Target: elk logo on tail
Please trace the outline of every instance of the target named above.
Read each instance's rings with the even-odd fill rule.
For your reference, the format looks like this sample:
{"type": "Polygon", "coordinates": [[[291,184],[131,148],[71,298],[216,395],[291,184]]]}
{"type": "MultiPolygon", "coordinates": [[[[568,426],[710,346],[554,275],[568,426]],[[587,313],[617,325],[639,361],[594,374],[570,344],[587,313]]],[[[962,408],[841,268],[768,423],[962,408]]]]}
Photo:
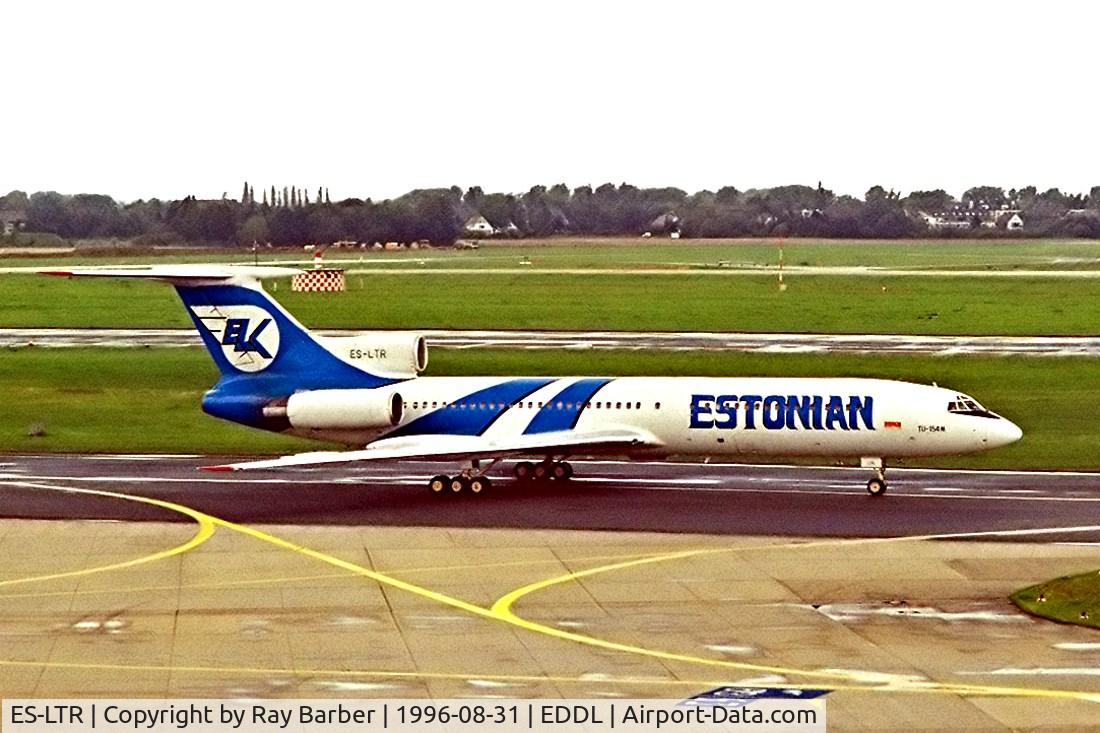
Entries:
{"type": "Polygon", "coordinates": [[[265,369],[272,364],[278,353],[280,342],[280,334],[277,322],[272,315],[259,306],[247,305],[194,305],[190,307],[195,318],[219,345],[225,358],[235,369],[245,372],[257,372],[265,369]]]}

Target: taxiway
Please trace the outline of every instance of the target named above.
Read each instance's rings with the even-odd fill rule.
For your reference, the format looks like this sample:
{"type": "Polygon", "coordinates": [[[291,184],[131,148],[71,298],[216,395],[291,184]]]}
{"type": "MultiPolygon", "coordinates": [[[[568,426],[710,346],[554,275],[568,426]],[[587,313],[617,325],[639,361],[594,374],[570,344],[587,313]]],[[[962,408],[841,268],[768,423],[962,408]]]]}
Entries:
{"type": "MultiPolygon", "coordinates": [[[[864,486],[871,472],[858,468],[623,461],[574,461],[577,476],[566,484],[517,485],[510,477],[508,462],[490,472],[493,488],[478,496],[433,495],[426,487],[428,477],[453,471],[455,464],[420,462],[307,468],[264,472],[208,473],[197,469],[223,458],[188,456],[40,456],[12,456],[0,460],[0,485],[5,491],[0,516],[41,519],[78,518],[137,520],[171,519],[172,515],[141,505],[108,501],[93,496],[67,495],[18,488],[19,482],[46,482],[172,500],[236,522],[270,524],[576,529],[739,535],[870,537],[1070,526],[1100,511],[1100,474],[888,468],[890,489],[883,501],[868,495],[864,486]]],[[[1100,541],[1100,531],[1073,537],[1100,541]]]]}
{"type": "MultiPolygon", "coordinates": [[[[687,351],[698,350],[776,353],[860,353],[948,355],[969,354],[1062,357],[1069,356],[1100,357],[1100,337],[1084,336],[957,336],[755,333],[688,332],[539,331],[452,330],[421,329],[431,348],[456,349],[479,348],[662,351],[687,351]]],[[[184,347],[201,345],[193,329],[54,329],[9,328],[0,330],[0,347],[184,347]]],[[[354,330],[318,330],[324,336],[352,335],[354,330]]]]}

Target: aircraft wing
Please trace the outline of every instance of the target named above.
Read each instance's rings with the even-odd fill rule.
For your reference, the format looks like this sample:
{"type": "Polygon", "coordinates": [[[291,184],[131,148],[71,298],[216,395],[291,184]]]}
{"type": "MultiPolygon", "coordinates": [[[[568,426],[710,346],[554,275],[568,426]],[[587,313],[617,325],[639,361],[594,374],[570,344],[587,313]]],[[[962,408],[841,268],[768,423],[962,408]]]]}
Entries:
{"type": "Polygon", "coordinates": [[[548,454],[607,453],[616,451],[660,446],[655,437],[643,431],[628,429],[613,429],[586,432],[562,431],[496,438],[477,436],[425,435],[378,440],[362,450],[310,452],[270,459],[202,467],[205,471],[259,470],[376,460],[420,459],[461,460],[504,457],[529,454],[542,455],[548,454]]]}

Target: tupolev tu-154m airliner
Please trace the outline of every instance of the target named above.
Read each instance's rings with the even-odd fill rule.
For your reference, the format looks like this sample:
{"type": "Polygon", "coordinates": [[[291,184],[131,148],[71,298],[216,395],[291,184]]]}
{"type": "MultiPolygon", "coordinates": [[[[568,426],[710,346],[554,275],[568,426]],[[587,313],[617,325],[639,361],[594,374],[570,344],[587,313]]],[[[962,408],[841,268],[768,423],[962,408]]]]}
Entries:
{"type": "Polygon", "coordinates": [[[537,480],[567,481],[573,474],[568,457],[606,455],[659,458],[675,455],[736,458],[804,456],[861,459],[861,466],[875,471],[866,488],[875,497],[886,492],[885,462],[889,459],[964,454],[1007,445],[1021,438],[1021,429],[968,396],[946,388],[891,380],[852,378],[656,377],[419,377],[429,360],[424,337],[405,332],[363,332],[352,336],[324,337],[311,333],[264,291],[260,280],[297,274],[298,270],[280,267],[211,265],[166,265],[128,268],[86,268],[46,273],[65,276],[144,278],[173,284],[222,376],[201,401],[207,414],[246,426],[345,444],[350,450],[317,452],[206,467],[210,470],[258,470],[378,460],[452,460],[465,466],[454,474],[431,477],[429,487],[435,493],[479,493],[491,486],[487,472],[503,459],[518,459],[511,472],[520,483],[537,480]]]}

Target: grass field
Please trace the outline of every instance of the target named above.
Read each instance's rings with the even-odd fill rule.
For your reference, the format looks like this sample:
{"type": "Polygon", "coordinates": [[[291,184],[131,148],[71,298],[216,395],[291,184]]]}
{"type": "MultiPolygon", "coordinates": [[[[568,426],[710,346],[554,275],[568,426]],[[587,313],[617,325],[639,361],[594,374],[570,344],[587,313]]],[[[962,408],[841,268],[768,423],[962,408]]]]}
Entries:
{"type": "MultiPolygon", "coordinates": [[[[625,330],[951,334],[1084,335],[1100,333],[1100,278],[1069,281],[1025,278],[852,277],[795,275],[787,278],[787,291],[780,291],[773,279],[753,276],[712,276],[688,273],[651,277],[632,275],[477,275],[426,273],[350,276],[346,294],[291,294],[285,281],[267,284],[278,288],[274,295],[308,326],[338,328],[441,328],[625,330]]],[[[190,323],[170,288],[154,283],[0,275],[0,327],[184,327],[190,323]]]]}
{"type": "Polygon", "coordinates": [[[1024,611],[1046,619],[1100,629],[1100,572],[1094,570],[1083,574],[1062,577],[1020,590],[1010,596],[1011,600],[1024,611]]]}
{"type": "MultiPolygon", "coordinates": [[[[475,350],[434,352],[430,371],[431,375],[527,374],[873,376],[937,383],[965,391],[1019,423],[1026,435],[1018,444],[985,454],[922,462],[918,465],[1001,468],[1100,469],[1100,455],[1095,450],[1095,416],[1100,410],[1100,391],[1093,388],[1100,369],[1096,360],[974,357],[864,357],[831,355],[774,355],[703,352],[673,353],[475,350]]],[[[0,414],[0,451],[13,452],[160,452],[273,453],[307,449],[311,444],[223,423],[200,413],[200,396],[217,378],[207,354],[197,348],[179,349],[25,349],[0,351],[0,383],[4,384],[5,408],[0,414]],[[44,423],[45,437],[27,437],[29,425],[44,423]]]]}
{"type": "MultiPolygon", "coordinates": [[[[779,290],[775,271],[781,246],[787,267],[888,267],[894,270],[1100,270],[1100,242],[1054,240],[865,242],[812,241],[712,241],[564,240],[490,244],[478,250],[437,250],[397,252],[332,251],[330,258],[351,258],[348,293],[336,295],[293,294],[286,281],[271,283],[280,299],[309,326],[351,328],[425,328],[568,329],[947,334],[1079,335],[1100,331],[1100,277],[1067,280],[1044,277],[965,277],[786,273],[786,291],[779,290]],[[362,268],[393,273],[354,274],[362,268]]],[[[0,327],[183,327],[189,323],[168,288],[147,282],[75,281],[12,273],[0,277],[0,327]]],[[[41,267],[145,261],[151,258],[74,257],[5,260],[10,265],[41,267]]],[[[158,256],[156,262],[221,259],[249,262],[250,254],[223,252],[158,256]]],[[[264,254],[264,261],[309,259],[303,253],[264,254]]]]}

